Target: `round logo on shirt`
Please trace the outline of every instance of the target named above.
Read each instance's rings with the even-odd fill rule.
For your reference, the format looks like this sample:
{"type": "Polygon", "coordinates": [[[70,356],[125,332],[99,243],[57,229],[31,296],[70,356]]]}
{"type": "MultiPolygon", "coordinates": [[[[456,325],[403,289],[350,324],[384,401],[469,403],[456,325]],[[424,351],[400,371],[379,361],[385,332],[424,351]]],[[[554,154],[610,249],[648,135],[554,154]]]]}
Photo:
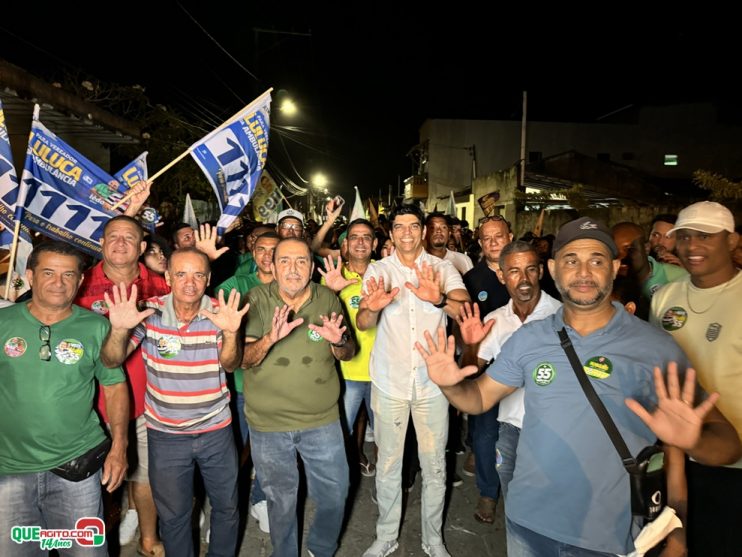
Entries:
{"type": "Polygon", "coordinates": [[[598,379],[606,379],[612,374],[612,363],[606,356],[597,356],[591,358],[584,364],[583,369],[588,376],[598,379]]]}
{"type": "Polygon", "coordinates": [[[548,362],[541,362],[533,371],[533,382],[540,387],[545,387],[551,383],[556,375],[556,368],[548,362]]]}
{"type": "Polygon", "coordinates": [[[72,365],[78,362],[84,356],[84,348],[82,343],[76,339],[64,339],[55,347],[54,352],[57,359],[60,362],[67,365],[72,365]]]}
{"type": "Polygon", "coordinates": [[[350,306],[354,309],[358,309],[360,305],[361,297],[359,296],[352,296],[349,301],[350,306]]]}
{"type": "Polygon", "coordinates": [[[486,291],[480,291],[477,296],[478,300],[482,302],[486,301],[488,298],[488,292],[486,291]]]}
{"type": "Polygon", "coordinates": [[[95,300],[91,305],[90,309],[94,312],[98,314],[105,315],[108,311],[108,306],[105,300],[95,300]]]}
{"type": "Polygon", "coordinates": [[[157,340],[157,350],[161,357],[168,359],[175,357],[181,349],[181,342],[178,337],[170,335],[164,335],[157,340]]]}
{"type": "Polygon", "coordinates": [[[6,341],[4,347],[4,351],[9,357],[14,358],[22,356],[25,352],[27,348],[27,343],[24,338],[18,337],[12,337],[6,341]]]}
{"type": "Polygon", "coordinates": [[[688,313],[683,307],[676,306],[667,310],[662,317],[661,324],[664,330],[669,331],[674,331],[683,327],[687,321],[688,313]]]}
{"type": "Polygon", "coordinates": [[[308,337],[311,341],[316,342],[321,342],[323,339],[319,333],[313,330],[309,329],[308,332],[308,337]]]}
{"type": "Polygon", "coordinates": [[[546,361],[537,365],[532,374],[533,379],[536,385],[541,386],[548,386],[554,379],[556,374],[556,370],[554,366],[546,361]]]}

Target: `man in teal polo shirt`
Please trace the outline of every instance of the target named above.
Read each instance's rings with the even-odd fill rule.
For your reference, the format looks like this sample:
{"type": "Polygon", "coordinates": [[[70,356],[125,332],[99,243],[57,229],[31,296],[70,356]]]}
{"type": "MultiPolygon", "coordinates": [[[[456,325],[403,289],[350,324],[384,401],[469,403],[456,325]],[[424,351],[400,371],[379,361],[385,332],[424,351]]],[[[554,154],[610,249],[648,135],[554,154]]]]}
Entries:
{"type": "Polygon", "coordinates": [[[274,252],[273,283],[252,288],[249,295],[250,311],[243,362],[247,420],[249,425],[253,461],[267,497],[273,555],[299,555],[296,508],[299,480],[295,455],[301,456],[306,474],[308,494],[316,503],[316,515],[307,538],[307,548],[316,557],[331,557],[335,552],[344,514],[348,485],[348,469],[338,407],[340,386],[334,360],[349,360],[355,353],[355,341],[344,331],[342,307],[336,296],[327,288],[310,282],[313,267],[310,249],[302,239],[287,238],[278,243],[274,252]]]}

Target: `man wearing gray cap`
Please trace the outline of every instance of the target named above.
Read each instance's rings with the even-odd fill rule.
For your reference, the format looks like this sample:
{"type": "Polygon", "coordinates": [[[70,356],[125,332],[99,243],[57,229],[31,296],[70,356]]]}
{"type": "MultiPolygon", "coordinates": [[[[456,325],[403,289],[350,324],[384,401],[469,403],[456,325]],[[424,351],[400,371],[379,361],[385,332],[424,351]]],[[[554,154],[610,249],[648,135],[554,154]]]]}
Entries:
{"type": "Polygon", "coordinates": [[[280,239],[293,238],[302,238],[304,233],[304,222],[302,213],[290,208],[279,213],[277,220],[277,232],[280,239]]]}
{"type": "MultiPolygon", "coordinates": [[[[699,383],[707,391],[718,391],[721,396],[717,407],[742,436],[742,332],[739,327],[742,304],[742,274],[736,268],[732,258],[739,236],[735,231],[733,214],[719,203],[705,201],[690,205],[681,211],[671,233],[675,232],[677,254],[690,276],[662,287],[652,301],[651,322],[669,332],[686,353],[698,374],[699,383]]],[[[742,521],[742,459],[726,467],[710,467],[691,460],[688,466],[688,542],[690,555],[736,555],[739,548],[738,529],[742,521]]]]}
{"type": "Polygon", "coordinates": [[[473,414],[482,413],[519,387],[524,387],[525,415],[506,507],[509,557],[576,554],[582,556],[631,553],[640,524],[632,517],[629,475],[579,383],[576,372],[585,374],[610,415],[633,456],[657,440],[679,447],[708,465],[734,462],[742,453],[742,446],[733,428],[713,406],[719,395],[713,394],[694,408],[694,373],[688,371],[682,390],[677,375],[688,366],[684,353],[671,338],[610,302],[611,286],[620,264],[615,244],[608,229],[598,221],[585,217],[566,223],[558,233],[548,265],[563,300],[563,307],[550,317],[524,325],[510,337],[487,372],[474,381],[463,380],[477,371],[475,365],[459,369],[454,359],[454,341],[439,330],[437,344],[427,332],[427,351],[418,342],[416,346],[426,362],[429,376],[457,408],[473,414]],[[574,370],[560,342],[559,331],[566,333],[583,368],[574,370]],[[667,369],[667,387],[660,373],[667,369]]]}

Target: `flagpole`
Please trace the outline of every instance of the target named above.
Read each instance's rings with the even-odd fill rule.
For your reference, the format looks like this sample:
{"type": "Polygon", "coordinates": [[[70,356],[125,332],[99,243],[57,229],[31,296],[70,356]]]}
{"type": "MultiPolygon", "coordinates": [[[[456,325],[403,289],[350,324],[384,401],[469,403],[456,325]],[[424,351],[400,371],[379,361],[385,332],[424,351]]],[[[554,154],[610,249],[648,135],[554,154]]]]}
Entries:
{"type": "MultiPolygon", "coordinates": [[[[274,88],[269,88],[268,90],[241,109],[202,139],[199,141],[203,141],[233,123],[245,112],[255,105],[259,104],[268,94],[268,97],[274,88]]],[[[148,179],[149,182],[152,182],[192,152],[192,144],[187,150],[182,153],[172,161],[165,166],[148,179]]],[[[114,210],[127,201],[134,195],[133,188],[127,195],[115,203],[111,209],[114,210]]]]}
{"type": "Polygon", "coordinates": [[[10,257],[6,279],[6,285],[4,297],[7,301],[9,298],[11,280],[14,268],[20,230],[21,224],[20,219],[15,222],[13,243],[12,244],[10,253],[10,257]]]}
{"type": "Polygon", "coordinates": [[[281,189],[280,185],[276,184],[276,187],[280,195],[284,201],[285,201],[289,208],[293,209],[292,205],[291,204],[282,192],[281,189]]]}

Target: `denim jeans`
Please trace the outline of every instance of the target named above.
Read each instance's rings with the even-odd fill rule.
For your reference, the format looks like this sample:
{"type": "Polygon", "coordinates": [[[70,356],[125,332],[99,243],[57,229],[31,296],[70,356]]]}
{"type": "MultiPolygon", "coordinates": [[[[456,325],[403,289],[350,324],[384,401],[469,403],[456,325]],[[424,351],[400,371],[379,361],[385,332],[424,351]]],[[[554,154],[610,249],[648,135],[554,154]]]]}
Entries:
{"type": "Polygon", "coordinates": [[[314,501],[316,510],[315,517],[309,531],[306,546],[316,557],[330,557],[335,553],[344,517],[349,481],[349,474],[342,427],[339,420],[327,425],[307,430],[284,432],[261,432],[251,428],[250,440],[254,464],[266,495],[272,545],[274,557],[296,557],[299,553],[297,523],[297,493],[299,485],[299,475],[296,458],[298,454],[303,461],[309,499],[314,501]]]}
{"type": "Polygon", "coordinates": [[[520,429],[512,424],[505,422],[500,422],[499,430],[499,434],[496,445],[497,461],[497,470],[503,497],[506,501],[508,485],[513,476],[516,458],[516,454],[520,433],[520,429]]]}
{"type": "Polygon", "coordinates": [[[422,400],[403,400],[390,397],[374,386],[372,390],[372,406],[375,416],[374,434],[378,448],[376,483],[379,514],[376,530],[377,539],[387,541],[398,539],[402,507],[401,475],[405,437],[410,416],[412,417],[418,440],[418,452],[422,474],[421,520],[422,526],[422,543],[430,546],[443,544],[441,531],[446,488],[446,473],[445,450],[448,432],[448,400],[442,395],[422,400]]]}
{"type": "Polygon", "coordinates": [[[194,468],[198,465],[212,509],[210,520],[211,530],[208,556],[233,557],[236,550],[239,522],[237,484],[238,465],[235,445],[231,427],[225,427],[217,430],[199,434],[177,434],[148,429],[150,483],[160,522],[160,533],[167,554],[188,557],[194,555],[191,519],[193,500],[194,468]]]}
{"type": "Polygon", "coordinates": [[[532,531],[506,519],[507,557],[615,557],[614,554],[607,553],[581,548],[557,541],[532,531]]]}
{"type": "Polygon", "coordinates": [[[482,414],[469,416],[469,426],[472,431],[472,449],[475,455],[476,484],[481,496],[497,500],[499,496],[500,484],[500,479],[498,475],[495,447],[498,438],[499,424],[497,420],[499,405],[495,405],[492,409],[482,414]]]}
{"type": "Polygon", "coordinates": [[[354,427],[356,419],[360,410],[361,404],[365,402],[370,426],[373,430],[374,424],[374,417],[371,408],[371,381],[355,381],[345,379],[345,390],[343,394],[343,399],[344,409],[348,434],[352,437],[354,433],[354,427]]]}
{"type": "MultiPolygon", "coordinates": [[[[245,405],[244,392],[237,392],[236,402],[237,406],[238,424],[243,447],[246,446],[249,438],[249,431],[244,408],[245,405]]],[[[250,503],[253,505],[266,499],[265,493],[264,493],[260,483],[260,479],[256,472],[254,481],[253,481],[250,493],[250,503]]]]}
{"type": "MultiPolygon", "coordinates": [[[[101,470],[81,482],[70,482],[50,472],[43,472],[15,475],[0,475],[0,555],[18,557],[47,555],[47,551],[41,551],[39,542],[30,541],[19,544],[11,540],[11,530],[13,526],[37,526],[48,529],[73,529],[78,519],[85,517],[95,517],[103,519],[103,509],[101,495],[101,470]]],[[[70,549],[58,549],[60,557],[73,556],[78,557],[107,556],[107,548],[105,543],[99,547],[82,546],[73,540],[70,549]]]]}

